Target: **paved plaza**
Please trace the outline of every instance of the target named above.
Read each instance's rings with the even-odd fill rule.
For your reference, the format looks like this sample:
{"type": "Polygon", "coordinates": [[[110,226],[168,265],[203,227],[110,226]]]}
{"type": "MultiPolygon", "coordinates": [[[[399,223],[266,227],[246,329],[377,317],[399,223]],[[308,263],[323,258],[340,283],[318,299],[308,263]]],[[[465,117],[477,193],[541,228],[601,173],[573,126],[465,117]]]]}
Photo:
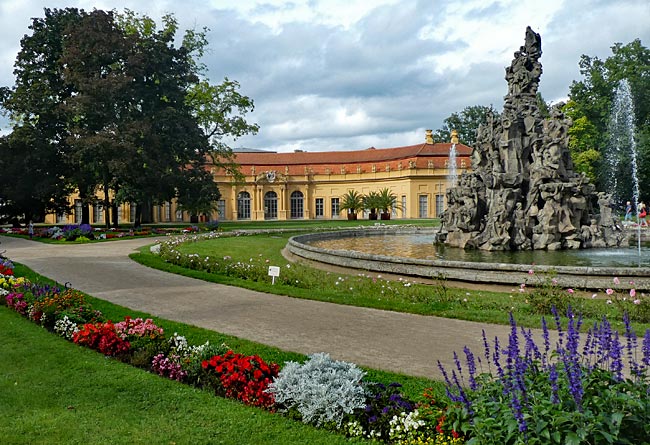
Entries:
{"type": "Polygon", "coordinates": [[[496,334],[505,343],[509,333],[509,327],[326,303],[264,293],[212,283],[151,269],[134,262],[127,256],[140,247],[155,242],[151,238],[84,244],[45,244],[20,238],[0,237],[0,251],[6,250],[5,255],[43,275],[107,301],[156,316],[189,324],[292,351],[303,353],[328,352],[333,358],[349,361],[359,365],[417,376],[440,378],[437,361],[450,368],[453,363],[453,350],[461,354],[465,344],[478,356],[483,352],[482,328],[492,340],[496,334]]]}

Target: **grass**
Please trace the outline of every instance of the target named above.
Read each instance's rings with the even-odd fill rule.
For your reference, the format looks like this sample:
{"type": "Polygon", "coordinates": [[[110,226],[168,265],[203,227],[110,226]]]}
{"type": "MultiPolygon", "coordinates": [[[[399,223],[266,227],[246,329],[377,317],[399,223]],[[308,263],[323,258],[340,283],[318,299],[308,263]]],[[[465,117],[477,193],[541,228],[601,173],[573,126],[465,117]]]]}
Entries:
{"type": "MultiPolygon", "coordinates": [[[[145,443],[168,444],[203,443],[224,444],[336,444],[367,443],[360,440],[347,439],[337,434],[307,426],[279,415],[246,406],[141,370],[76,345],[46,331],[4,306],[0,306],[0,330],[3,340],[0,350],[0,415],[6,421],[0,422],[0,436],[6,444],[49,444],[53,443],[80,444],[130,444],[145,443]]],[[[190,343],[199,344],[208,340],[213,343],[225,343],[238,352],[245,354],[257,354],[266,360],[282,364],[286,361],[304,361],[304,356],[200,328],[155,317],[88,296],[89,302],[112,320],[121,320],[125,316],[151,318],[169,334],[177,332],[187,337],[190,343]]],[[[404,394],[419,400],[425,388],[432,387],[441,396],[444,388],[438,382],[381,371],[367,369],[367,380],[387,383],[398,381],[404,385],[404,394]]],[[[15,273],[36,282],[57,284],[17,263],[15,273]]]]}
{"type": "MultiPolygon", "coordinates": [[[[270,278],[266,277],[265,268],[269,265],[283,266],[282,274],[287,274],[286,265],[288,261],[282,256],[281,252],[292,232],[219,238],[183,244],[177,247],[182,254],[197,254],[202,258],[220,259],[227,256],[244,263],[257,264],[258,280],[242,278],[192,269],[168,263],[145,248],[130,257],[147,266],[208,281],[293,297],[388,310],[461,319],[486,323],[509,324],[509,313],[513,312],[520,326],[539,328],[541,324],[541,316],[531,306],[532,285],[541,288],[548,277],[532,276],[524,293],[515,288],[510,292],[476,291],[450,287],[442,278],[432,285],[413,285],[408,290],[403,287],[405,283],[394,283],[390,292],[384,292],[376,286],[369,285],[367,277],[347,276],[345,286],[337,285],[337,278],[342,274],[335,274],[300,265],[298,272],[294,264],[292,277],[298,276],[303,283],[299,285],[287,285],[286,280],[270,287],[270,278]]],[[[588,329],[605,314],[615,328],[622,328],[621,313],[617,305],[606,305],[603,299],[592,300],[584,297],[592,293],[572,296],[558,288],[559,298],[565,302],[570,301],[574,308],[584,313],[584,328],[588,329]]],[[[643,332],[648,324],[633,322],[633,327],[639,332],[643,332]]]]}

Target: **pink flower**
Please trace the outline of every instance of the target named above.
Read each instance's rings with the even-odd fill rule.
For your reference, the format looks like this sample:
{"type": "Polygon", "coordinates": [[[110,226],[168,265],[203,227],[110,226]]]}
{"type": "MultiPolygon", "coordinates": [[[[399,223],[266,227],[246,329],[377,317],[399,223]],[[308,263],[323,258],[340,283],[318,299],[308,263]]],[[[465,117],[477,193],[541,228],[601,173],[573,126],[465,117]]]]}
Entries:
{"type": "Polygon", "coordinates": [[[569,294],[573,294],[574,292],[575,291],[571,288],[567,289],[567,291],[569,294]]]}
{"type": "Polygon", "coordinates": [[[632,302],[636,305],[639,305],[641,302],[641,300],[637,299],[636,299],[632,302]]]}
{"type": "Polygon", "coordinates": [[[630,297],[634,298],[636,296],[636,292],[635,289],[630,289],[629,293],[630,297]]]}
{"type": "Polygon", "coordinates": [[[618,277],[614,277],[613,282],[618,285],[619,283],[620,285],[620,281],[618,277]]]}
{"type": "Polygon", "coordinates": [[[528,272],[529,275],[533,275],[534,273],[533,269],[529,269],[528,272]]]}
{"type": "Polygon", "coordinates": [[[606,289],[606,294],[608,295],[612,295],[614,292],[614,290],[610,288],[606,289]]]}

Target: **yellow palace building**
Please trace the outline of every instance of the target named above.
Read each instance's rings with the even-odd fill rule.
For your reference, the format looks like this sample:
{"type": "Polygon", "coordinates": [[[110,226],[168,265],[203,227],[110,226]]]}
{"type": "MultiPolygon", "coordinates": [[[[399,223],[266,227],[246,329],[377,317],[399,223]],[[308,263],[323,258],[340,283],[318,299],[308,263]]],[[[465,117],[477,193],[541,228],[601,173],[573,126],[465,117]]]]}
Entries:
{"type": "MultiPolygon", "coordinates": [[[[239,181],[223,169],[214,169],[213,173],[222,195],[217,204],[217,211],[210,215],[202,215],[200,220],[251,220],[334,219],[347,217],[341,210],[342,196],[352,189],[365,195],[388,187],[397,198],[400,209],[393,209],[392,218],[436,218],[446,209],[445,193],[449,186],[449,177],[451,172],[450,153],[454,144],[456,169],[459,175],[469,168],[471,148],[457,142],[452,136],[452,142],[434,143],[431,130],[427,130],[423,144],[391,148],[374,148],[352,151],[308,152],[279,153],[257,150],[235,150],[235,161],[239,166],[244,179],[239,181]]],[[[176,210],[174,201],[153,207],[153,223],[190,222],[190,215],[176,210]]],[[[71,223],[80,221],[80,203],[71,202],[74,211],[71,215],[48,215],[47,223],[71,223]]],[[[127,203],[118,208],[119,223],[133,222],[134,212],[127,203]]],[[[98,204],[91,209],[91,223],[103,223],[103,208],[98,204]]]]}

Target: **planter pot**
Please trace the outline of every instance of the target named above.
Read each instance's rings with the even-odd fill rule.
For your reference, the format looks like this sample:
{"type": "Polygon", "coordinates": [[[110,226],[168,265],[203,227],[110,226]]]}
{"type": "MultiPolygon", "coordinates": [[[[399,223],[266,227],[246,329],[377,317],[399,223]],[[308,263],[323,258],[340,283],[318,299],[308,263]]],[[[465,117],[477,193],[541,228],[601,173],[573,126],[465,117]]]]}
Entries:
{"type": "Polygon", "coordinates": [[[357,220],[357,214],[355,213],[348,213],[347,215],[347,219],[350,220],[357,220]]]}
{"type": "Polygon", "coordinates": [[[383,212],[385,213],[381,213],[381,220],[390,220],[391,218],[391,213],[389,212],[383,212]]]}

